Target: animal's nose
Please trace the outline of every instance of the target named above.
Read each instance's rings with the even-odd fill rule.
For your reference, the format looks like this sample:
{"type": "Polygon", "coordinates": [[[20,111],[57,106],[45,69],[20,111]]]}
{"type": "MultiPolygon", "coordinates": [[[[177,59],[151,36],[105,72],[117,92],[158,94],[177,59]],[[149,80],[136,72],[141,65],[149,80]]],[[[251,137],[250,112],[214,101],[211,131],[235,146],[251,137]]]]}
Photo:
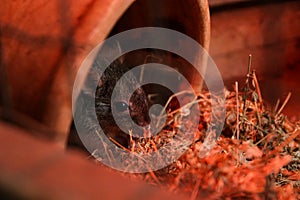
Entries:
{"type": "Polygon", "coordinates": [[[140,126],[145,126],[149,125],[149,123],[144,121],[139,121],[136,123],[140,126]]]}
{"type": "Polygon", "coordinates": [[[145,115],[141,115],[141,113],[133,115],[131,113],[131,116],[133,121],[140,126],[146,126],[150,124],[150,118],[148,114],[148,113],[143,114],[145,115]]]}

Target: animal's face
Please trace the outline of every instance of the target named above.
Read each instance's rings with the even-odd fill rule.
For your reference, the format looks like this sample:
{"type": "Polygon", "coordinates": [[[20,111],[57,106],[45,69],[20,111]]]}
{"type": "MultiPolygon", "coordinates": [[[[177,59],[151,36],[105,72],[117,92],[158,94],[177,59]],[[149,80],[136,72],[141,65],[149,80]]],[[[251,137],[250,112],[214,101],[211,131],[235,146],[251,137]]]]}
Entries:
{"type": "Polygon", "coordinates": [[[131,95],[130,99],[126,98],[125,98],[123,94],[127,91],[128,88],[124,87],[122,91],[117,92],[119,95],[112,99],[112,109],[114,109],[114,113],[116,114],[115,119],[119,121],[117,122],[122,122],[126,127],[127,131],[133,128],[132,125],[132,120],[139,126],[145,126],[149,124],[150,120],[149,121],[148,110],[148,104],[147,97],[143,89],[139,88],[131,95]],[[129,114],[131,118],[128,117],[128,112],[129,114]]]}
{"type": "Polygon", "coordinates": [[[137,79],[134,75],[129,72],[125,78],[118,80],[124,73],[124,69],[114,69],[113,67],[123,67],[121,66],[112,66],[112,69],[107,69],[104,74],[100,82],[103,84],[99,86],[97,90],[96,97],[98,104],[101,107],[98,116],[100,123],[106,124],[110,132],[113,126],[117,126],[114,122],[121,124],[123,130],[128,134],[129,130],[132,130],[134,132],[141,132],[139,134],[143,134],[143,130],[142,127],[137,129],[133,127],[144,126],[148,125],[150,120],[148,114],[148,102],[147,97],[143,89],[139,85],[137,79]],[[119,81],[118,87],[115,88],[117,81],[119,81]],[[114,118],[112,115],[112,109],[114,114],[114,118]]]}
{"type": "Polygon", "coordinates": [[[143,126],[150,124],[150,119],[148,115],[148,103],[147,96],[144,91],[140,86],[138,80],[140,78],[129,71],[126,76],[123,76],[125,72],[129,69],[124,63],[124,59],[122,58],[116,60],[107,67],[107,59],[114,50],[119,51],[119,48],[114,48],[107,51],[108,55],[96,59],[90,71],[85,85],[88,86],[82,91],[95,99],[95,108],[97,117],[101,127],[108,136],[116,139],[121,135],[127,137],[130,130],[131,130],[136,134],[143,135],[143,126]],[[96,91],[88,85],[97,86],[96,91]],[[119,82],[118,87],[116,87],[116,82],[119,82]]]}

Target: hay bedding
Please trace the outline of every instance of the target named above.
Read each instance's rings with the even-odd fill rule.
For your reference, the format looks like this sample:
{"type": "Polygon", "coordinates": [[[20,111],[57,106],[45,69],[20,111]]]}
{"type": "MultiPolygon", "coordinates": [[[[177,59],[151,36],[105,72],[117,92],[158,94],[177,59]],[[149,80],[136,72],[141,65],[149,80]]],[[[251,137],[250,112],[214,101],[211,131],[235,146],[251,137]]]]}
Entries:
{"type": "MultiPolygon", "coordinates": [[[[185,109],[193,110],[193,105],[198,104],[200,108],[200,122],[198,126],[198,131],[192,143],[184,154],[177,160],[163,169],[142,174],[124,174],[135,179],[140,179],[176,193],[184,193],[192,199],[300,199],[300,122],[290,122],[287,116],[281,113],[291,95],[289,94],[283,103],[278,102],[272,109],[266,106],[261,94],[255,71],[251,72],[249,67],[245,82],[240,90],[237,82],[233,91],[226,90],[226,121],[221,135],[215,142],[213,133],[205,133],[208,125],[211,121],[211,105],[209,92],[203,92],[193,101],[188,103],[185,109]],[[203,147],[211,150],[204,156],[200,156],[203,152],[203,147]],[[213,138],[209,142],[203,143],[206,136],[213,138]]],[[[171,141],[176,134],[181,134],[178,127],[183,126],[192,126],[188,121],[184,121],[180,116],[182,109],[177,106],[176,98],[172,98],[167,106],[168,113],[166,127],[160,133],[150,138],[130,139],[131,147],[125,150],[138,154],[155,151],[171,141]]],[[[185,141],[177,140],[178,144],[185,141]]]]}

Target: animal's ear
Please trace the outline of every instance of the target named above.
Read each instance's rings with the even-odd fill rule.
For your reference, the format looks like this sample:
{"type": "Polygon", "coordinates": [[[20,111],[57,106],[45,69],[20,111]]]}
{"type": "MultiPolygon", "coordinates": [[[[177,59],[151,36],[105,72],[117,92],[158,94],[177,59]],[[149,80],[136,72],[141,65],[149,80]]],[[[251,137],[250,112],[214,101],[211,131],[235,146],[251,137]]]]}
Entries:
{"type": "Polygon", "coordinates": [[[101,82],[100,75],[93,69],[91,69],[88,74],[85,80],[82,90],[82,92],[90,96],[94,97],[95,95],[96,89],[98,85],[99,88],[102,84],[102,80],[101,82]]]}
{"type": "Polygon", "coordinates": [[[118,59],[119,59],[120,63],[123,63],[124,61],[124,55],[122,53],[122,49],[119,42],[116,42],[116,50],[118,51],[118,55],[120,55],[118,59]]]}
{"type": "Polygon", "coordinates": [[[114,58],[118,59],[120,63],[123,63],[124,61],[124,56],[122,55],[122,51],[120,43],[117,41],[114,42],[106,43],[102,46],[100,50],[100,54],[99,56],[104,58],[106,61],[110,60],[114,58]]]}

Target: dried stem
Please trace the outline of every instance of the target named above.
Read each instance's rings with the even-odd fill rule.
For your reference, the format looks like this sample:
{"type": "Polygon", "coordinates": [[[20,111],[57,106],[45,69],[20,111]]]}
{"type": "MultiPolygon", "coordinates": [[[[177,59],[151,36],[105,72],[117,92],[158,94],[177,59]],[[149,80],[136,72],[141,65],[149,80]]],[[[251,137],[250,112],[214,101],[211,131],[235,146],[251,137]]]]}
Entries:
{"type": "Polygon", "coordinates": [[[122,145],[116,141],[116,140],[111,137],[108,138],[114,143],[125,151],[130,152],[130,150],[126,148],[122,145]]]}
{"type": "Polygon", "coordinates": [[[255,84],[255,88],[258,95],[259,102],[262,106],[263,101],[260,88],[256,75],[255,71],[253,71],[253,79],[255,84]]]}
{"type": "Polygon", "coordinates": [[[286,146],[291,142],[297,137],[300,135],[300,129],[295,129],[293,133],[291,133],[289,137],[286,139],[277,147],[272,151],[268,154],[270,155],[274,155],[277,154],[286,146]]]}
{"type": "Polygon", "coordinates": [[[237,120],[236,124],[237,122],[236,127],[236,136],[239,141],[239,131],[240,133],[239,126],[239,97],[238,86],[238,82],[235,82],[236,99],[236,120],[237,120]]]}
{"type": "MultiPolygon", "coordinates": [[[[97,129],[96,131],[95,131],[97,135],[101,141],[103,145],[105,153],[106,153],[107,156],[108,154],[108,159],[111,166],[112,162],[111,157],[107,150],[107,144],[104,142],[102,137],[98,131],[97,129]]],[[[96,148],[96,150],[94,152],[98,150],[96,148]]]]}
{"type": "Polygon", "coordinates": [[[280,102],[280,100],[278,99],[274,108],[273,114],[275,115],[278,109],[280,102]]]}
{"type": "Polygon", "coordinates": [[[289,92],[285,100],[280,108],[275,116],[276,117],[278,117],[288,102],[291,96],[291,92],[289,92]]]}

